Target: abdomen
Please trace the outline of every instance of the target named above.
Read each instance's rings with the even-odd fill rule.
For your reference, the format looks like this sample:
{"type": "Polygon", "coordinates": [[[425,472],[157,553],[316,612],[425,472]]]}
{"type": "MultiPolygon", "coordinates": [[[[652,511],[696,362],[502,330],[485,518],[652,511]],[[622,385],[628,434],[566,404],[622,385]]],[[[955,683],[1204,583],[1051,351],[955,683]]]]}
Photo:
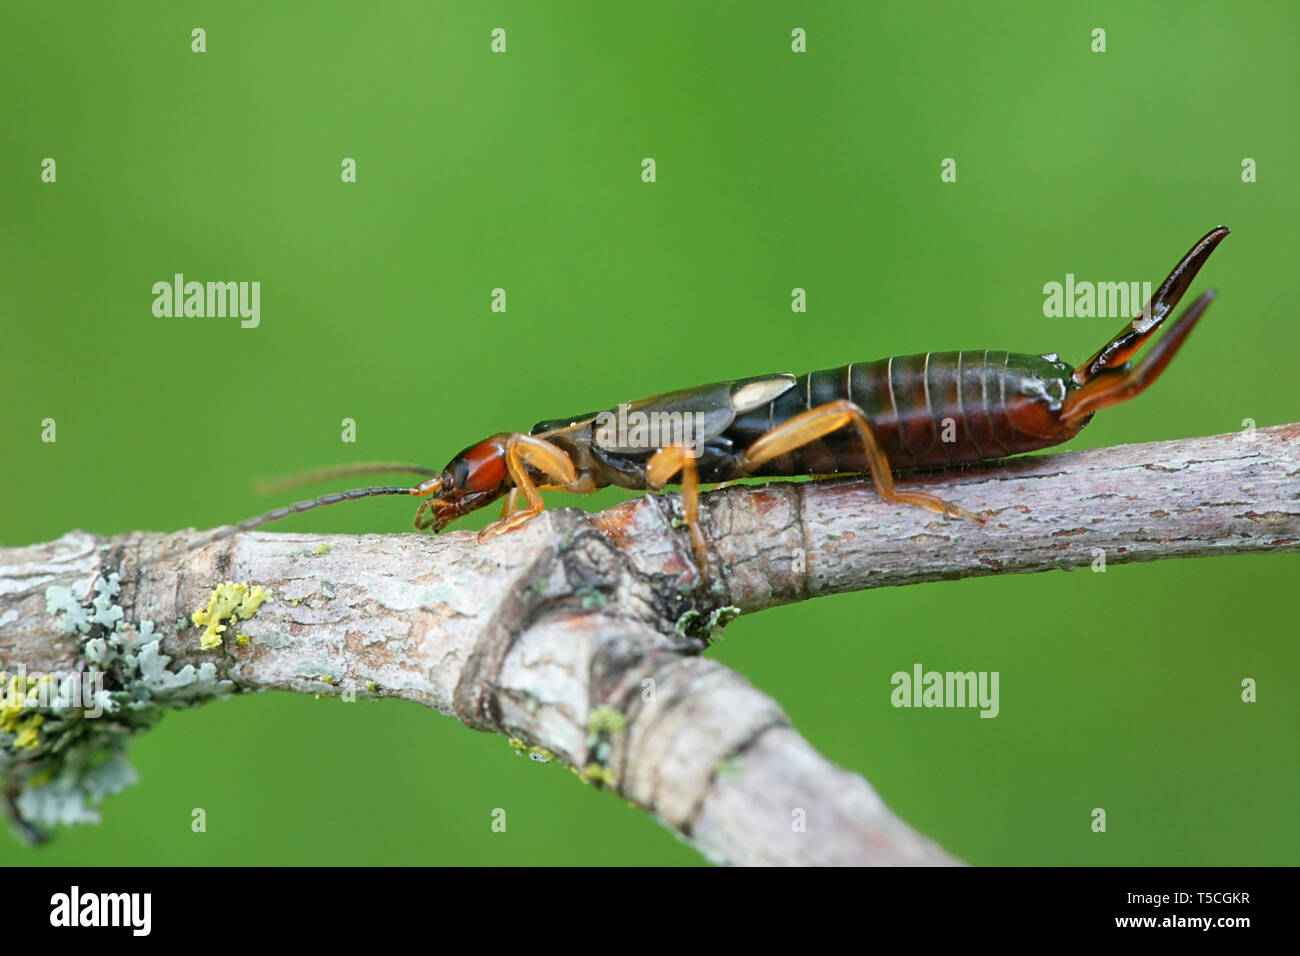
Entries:
{"type": "MultiPolygon", "coordinates": [[[[893,469],[934,468],[977,462],[1035,450],[1063,441],[1021,429],[1016,422],[1040,418],[1039,410],[1030,408],[1034,382],[1041,381],[1043,369],[1051,369],[1043,357],[1015,355],[1002,351],[931,352],[858,363],[799,376],[795,386],[768,405],[738,417],[726,434],[740,452],[762,434],[803,411],[846,398],[862,408],[893,469]]],[[[865,472],[868,465],[855,428],[844,427],[761,467],[756,473],[761,476],[865,472]]]]}

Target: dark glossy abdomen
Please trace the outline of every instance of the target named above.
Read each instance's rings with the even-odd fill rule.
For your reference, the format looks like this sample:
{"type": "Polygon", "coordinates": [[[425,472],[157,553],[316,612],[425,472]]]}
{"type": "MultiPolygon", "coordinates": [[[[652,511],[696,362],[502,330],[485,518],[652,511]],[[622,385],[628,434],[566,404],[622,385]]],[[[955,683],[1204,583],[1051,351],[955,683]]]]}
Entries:
{"type": "MultiPolygon", "coordinates": [[[[1044,448],[1068,439],[1073,434],[1053,434],[1052,407],[1064,396],[1063,365],[1040,357],[996,351],[932,352],[854,364],[799,376],[795,387],[767,405],[738,417],[725,435],[741,451],[767,431],[803,411],[846,398],[862,408],[893,469],[932,468],[976,462],[1044,448]]],[[[765,465],[755,473],[762,476],[864,472],[868,467],[856,430],[847,426],[765,465]]]]}

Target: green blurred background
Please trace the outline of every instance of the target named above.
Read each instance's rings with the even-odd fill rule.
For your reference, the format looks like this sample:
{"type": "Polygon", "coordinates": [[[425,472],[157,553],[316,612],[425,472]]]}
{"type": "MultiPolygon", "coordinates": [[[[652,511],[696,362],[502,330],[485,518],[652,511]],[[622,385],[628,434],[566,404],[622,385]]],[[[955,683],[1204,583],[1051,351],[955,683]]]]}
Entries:
{"type": "MultiPolygon", "coordinates": [[[[0,377],[0,542],[18,546],[82,528],[104,533],[226,524],[284,502],[254,496],[250,481],[334,463],[398,458],[437,465],[480,436],[689,384],[933,349],[1000,348],[1083,359],[1119,328],[1113,319],[1044,319],[1042,284],[1064,278],[1159,281],[1196,238],[1221,221],[1234,229],[1192,290],[1216,285],[1221,296],[1169,372],[1139,401],[1101,414],[1071,448],[1218,433],[1294,420],[1300,328],[1289,291],[1300,249],[1300,143],[1296,123],[1300,13],[1293,3],[1008,4],[854,3],[379,3],[371,5],[136,2],[6,6],[0,31],[3,373],[0,377]],[[246,331],[233,319],[155,319],[150,286],[178,272],[197,280],[260,280],[262,325],[246,331]],[[808,314],[791,315],[792,288],[808,290],[808,314]],[[40,182],[42,158],[57,159],[57,184],[40,182]],[[942,158],[957,159],[957,183],[940,183],[942,158]],[[508,313],[489,311],[493,288],[507,289],[508,313]],[[342,158],[357,159],[358,182],[340,182],[342,158]],[[43,418],[57,419],[57,444],[39,441],[43,418]],[[191,28],[207,30],[207,53],[191,53],[191,28]],[[791,53],[792,28],[807,30],[808,53],[791,53]],[[507,53],[489,51],[492,28],[507,30],[507,53]],[[1241,182],[1242,158],[1258,161],[1258,183],[1241,182]],[[342,418],[356,419],[357,443],[340,442],[342,418]],[[1107,30],[1107,53],[1090,52],[1094,27],[1107,30]],[[658,182],[641,182],[642,158],[656,159],[658,182]]],[[[779,700],[805,735],[830,758],[868,778],[904,818],[974,864],[1222,864],[1298,862],[1295,555],[1194,560],[959,581],[839,596],[739,619],[712,653],[779,700]],[[892,709],[889,674],[918,662],[939,670],[999,670],[1002,715],[892,709]],[[1245,676],[1259,680],[1259,703],[1238,702],[1245,676]],[[1091,808],[1108,810],[1108,833],[1090,832],[1091,808]]],[[[142,782],[103,805],[103,824],[66,830],[39,852],[0,838],[3,863],[324,864],[698,864],[701,858],[640,812],[418,706],[277,695],[252,696],[171,715],[130,749],[142,782]],[[207,809],[207,833],[190,832],[190,808],[207,809]],[[491,832],[494,807],[508,809],[508,832],[491,832]]],[[[282,530],[406,531],[413,509],[398,498],[357,503],[284,521],[282,530]]],[[[601,508],[626,496],[614,490],[588,500],[553,495],[550,503],[601,508]]]]}

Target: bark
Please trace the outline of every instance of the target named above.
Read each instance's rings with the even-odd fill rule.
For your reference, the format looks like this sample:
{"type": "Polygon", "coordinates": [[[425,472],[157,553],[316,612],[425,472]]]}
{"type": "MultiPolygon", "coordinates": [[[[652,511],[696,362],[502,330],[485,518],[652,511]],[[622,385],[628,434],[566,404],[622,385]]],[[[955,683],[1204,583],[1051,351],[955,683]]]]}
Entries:
{"type": "Polygon", "coordinates": [[[120,574],[121,632],[135,635],[150,620],[173,673],[208,663],[237,690],[375,694],[418,701],[475,729],[503,734],[553,756],[647,810],[715,860],[741,864],[949,864],[958,862],[889,811],[866,781],[825,761],[793,728],[777,703],[699,652],[732,616],[829,593],[986,574],[1090,567],[1103,552],[1105,562],[1300,550],[1300,423],[1255,432],[1037,456],[971,470],[906,478],[900,484],[948,497],[987,519],[985,526],[884,503],[863,479],[734,486],[705,495],[701,512],[710,546],[710,588],[701,587],[676,495],[647,495],[597,514],[551,509],[516,532],[479,545],[472,533],[362,535],[247,533],[185,553],[174,553],[203,534],[138,532],[107,538],[76,531],[50,543],[0,550],[0,663],[59,673],[86,668],[85,647],[103,628],[62,635],[47,608],[47,588],[65,586],[82,605],[90,605],[95,581],[120,574]],[[224,634],[222,648],[202,651],[197,627],[176,628],[226,580],[269,588],[274,598],[224,634]]]}

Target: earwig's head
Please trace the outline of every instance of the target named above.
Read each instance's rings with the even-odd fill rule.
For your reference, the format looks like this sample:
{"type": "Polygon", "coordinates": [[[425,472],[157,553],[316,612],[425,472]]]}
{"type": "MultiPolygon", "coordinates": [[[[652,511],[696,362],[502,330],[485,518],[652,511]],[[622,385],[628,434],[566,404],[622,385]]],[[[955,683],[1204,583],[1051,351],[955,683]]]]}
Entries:
{"type": "Polygon", "coordinates": [[[506,434],[497,434],[473,445],[453,457],[441,474],[422,483],[411,493],[430,497],[422,504],[416,520],[417,528],[428,527],[437,532],[459,517],[485,506],[507,493],[513,485],[506,466],[506,434]],[[425,508],[432,508],[432,519],[422,519],[425,508]]]}

